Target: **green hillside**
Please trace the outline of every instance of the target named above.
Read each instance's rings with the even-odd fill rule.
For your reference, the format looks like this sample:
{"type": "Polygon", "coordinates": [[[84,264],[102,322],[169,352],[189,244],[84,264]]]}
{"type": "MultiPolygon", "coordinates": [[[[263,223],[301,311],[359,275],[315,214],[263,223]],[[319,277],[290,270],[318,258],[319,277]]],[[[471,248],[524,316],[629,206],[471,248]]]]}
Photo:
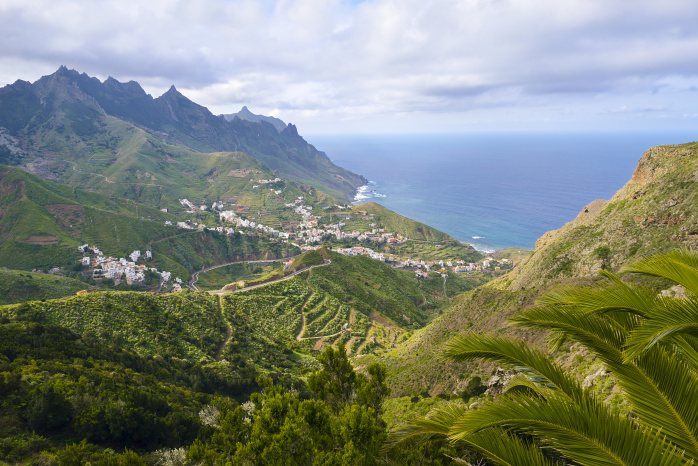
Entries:
{"type": "Polygon", "coordinates": [[[60,276],[22,271],[0,269],[0,305],[12,304],[35,300],[42,300],[60,298],[73,295],[77,292],[82,290],[88,288],[87,284],[78,280],[60,276]]]}
{"type": "Polygon", "coordinates": [[[0,170],[0,251],[0,265],[14,269],[30,270],[36,268],[45,270],[52,266],[71,266],[82,255],[78,253],[77,246],[86,243],[101,245],[107,254],[124,255],[141,248],[152,238],[160,238],[176,234],[176,228],[163,226],[165,220],[175,218],[156,209],[137,204],[128,200],[111,199],[106,196],[45,181],[16,168],[3,166],[0,170]]]}
{"type": "Polygon", "coordinates": [[[373,219],[386,227],[389,231],[393,231],[411,239],[430,242],[442,242],[453,241],[453,238],[447,234],[425,224],[410,219],[394,212],[374,202],[368,202],[351,207],[354,213],[360,215],[364,212],[373,219]]]}
{"type": "MultiPolygon", "coordinates": [[[[76,247],[85,243],[98,246],[107,255],[125,257],[134,250],[144,250],[150,245],[154,258],[149,265],[188,280],[192,272],[214,264],[233,260],[275,258],[293,255],[297,249],[262,237],[236,234],[231,236],[212,231],[184,230],[165,225],[166,221],[176,222],[194,215],[165,213],[157,209],[125,199],[111,197],[43,180],[14,167],[0,166],[0,266],[17,270],[47,270],[53,266],[73,270],[77,260],[83,256],[76,247]]],[[[201,213],[209,221],[217,220],[213,214],[201,213]]]]}

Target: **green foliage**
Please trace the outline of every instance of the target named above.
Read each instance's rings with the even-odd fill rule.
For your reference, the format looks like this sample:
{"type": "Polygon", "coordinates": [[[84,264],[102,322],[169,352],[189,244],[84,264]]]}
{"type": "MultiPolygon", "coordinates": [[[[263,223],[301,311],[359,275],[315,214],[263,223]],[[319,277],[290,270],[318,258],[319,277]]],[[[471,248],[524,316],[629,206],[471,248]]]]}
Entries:
{"type": "Polygon", "coordinates": [[[386,369],[379,366],[370,368],[368,376],[356,375],[348,361],[345,350],[342,346],[338,351],[327,349],[322,358],[323,369],[311,376],[311,386],[315,386],[320,399],[301,399],[299,395],[272,383],[269,378],[259,378],[258,383],[264,387],[264,392],[252,394],[251,402],[241,406],[227,405],[222,407],[212,430],[202,430],[198,438],[186,452],[189,461],[206,464],[219,464],[229,461],[233,464],[265,464],[274,465],[297,464],[347,464],[368,465],[379,464],[379,450],[385,438],[385,425],[373,408],[365,403],[381,403],[383,395],[387,394],[383,382],[386,369]]]}
{"type": "Polygon", "coordinates": [[[604,261],[608,259],[611,255],[611,251],[609,247],[607,246],[600,246],[594,250],[594,253],[596,257],[604,261]]]}
{"type": "Polygon", "coordinates": [[[425,324],[446,301],[440,289],[421,289],[420,281],[415,278],[413,273],[395,269],[367,257],[350,257],[330,252],[332,265],[314,269],[310,281],[314,289],[323,291],[342,303],[347,303],[366,316],[370,316],[372,311],[376,311],[405,327],[418,327],[425,324]]]}
{"type": "Polygon", "coordinates": [[[289,268],[295,270],[301,270],[309,267],[315,265],[319,265],[324,263],[326,259],[328,254],[324,248],[320,250],[311,250],[307,251],[294,259],[289,268]]]}
{"type": "Polygon", "coordinates": [[[110,347],[94,339],[81,337],[63,327],[29,322],[0,324],[0,438],[0,461],[18,462],[51,447],[64,448],[56,453],[59,463],[83,465],[86,457],[99,464],[141,464],[135,454],[127,452],[122,455],[108,454],[106,447],[120,448],[153,449],[167,447],[178,447],[192,442],[201,427],[197,412],[213,397],[190,390],[206,374],[201,368],[174,358],[144,358],[115,346],[110,347]],[[85,439],[93,444],[69,445],[85,439]],[[32,431],[40,433],[45,437],[34,437],[32,431]]]}
{"type": "Polygon", "coordinates": [[[341,342],[336,349],[329,347],[322,353],[318,359],[323,368],[322,370],[312,374],[308,378],[308,383],[315,396],[324,401],[336,411],[340,411],[341,407],[349,403],[355,395],[357,381],[353,368],[347,357],[346,349],[341,342]]]}
{"type": "Polygon", "coordinates": [[[482,384],[482,379],[478,376],[473,376],[468,382],[465,388],[461,394],[462,399],[467,403],[470,398],[478,396],[482,394],[487,390],[486,386],[482,384]]]}
{"type": "Polygon", "coordinates": [[[70,406],[64,396],[55,389],[53,385],[45,384],[40,391],[36,393],[30,404],[27,417],[30,427],[36,431],[41,432],[49,432],[59,430],[67,425],[70,421],[70,406]]]}
{"type": "Polygon", "coordinates": [[[591,287],[567,287],[555,289],[540,300],[537,306],[512,319],[514,325],[550,331],[554,350],[566,341],[573,341],[601,360],[616,379],[634,414],[632,420],[598,400],[590,390],[544,354],[520,341],[476,334],[454,338],[445,355],[459,361],[485,358],[519,371],[507,384],[504,395],[473,410],[447,406],[396,431],[392,438],[395,443],[409,438],[438,436],[462,443],[493,461],[509,464],[529,455],[528,464],[553,464],[555,458],[566,458],[578,464],[622,464],[673,465],[692,464],[698,457],[698,427],[695,407],[690,400],[698,396],[697,361],[695,357],[695,326],[698,321],[694,297],[698,290],[698,254],[685,250],[652,257],[630,267],[630,271],[654,275],[681,283],[691,293],[688,298],[658,298],[655,291],[625,283],[612,273],[604,272],[605,283],[591,287]],[[534,440],[522,442],[518,438],[534,440]]]}
{"type": "Polygon", "coordinates": [[[222,321],[217,298],[207,294],[184,291],[173,295],[161,296],[132,292],[112,292],[90,293],[58,301],[34,302],[0,308],[0,313],[13,319],[36,319],[46,323],[62,325],[78,333],[95,335],[115,341],[125,348],[143,355],[166,355],[195,360],[211,360],[224,341],[226,332],[225,325],[222,321]]]}
{"type": "Polygon", "coordinates": [[[58,298],[75,295],[75,292],[88,288],[88,284],[82,281],[66,277],[21,271],[4,270],[0,268],[0,305],[11,304],[34,300],[41,300],[58,298]]]}

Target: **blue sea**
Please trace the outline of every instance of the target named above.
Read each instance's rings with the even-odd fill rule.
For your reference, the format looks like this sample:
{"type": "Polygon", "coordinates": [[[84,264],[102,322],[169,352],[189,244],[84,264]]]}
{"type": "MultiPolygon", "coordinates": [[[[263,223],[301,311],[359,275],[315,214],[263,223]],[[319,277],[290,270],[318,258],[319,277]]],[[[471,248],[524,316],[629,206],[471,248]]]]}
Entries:
{"type": "Polygon", "coordinates": [[[639,159],[645,150],[655,145],[691,142],[698,139],[698,133],[503,133],[439,135],[313,135],[305,138],[339,165],[364,176],[371,182],[358,193],[356,202],[375,201],[403,215],[435,227],[484,252],[508,247],[533,248],[536,240],[547,231],[559,228],[572,219],[589,203],[596,199],[608,199],[629,180],[639,159]]]}

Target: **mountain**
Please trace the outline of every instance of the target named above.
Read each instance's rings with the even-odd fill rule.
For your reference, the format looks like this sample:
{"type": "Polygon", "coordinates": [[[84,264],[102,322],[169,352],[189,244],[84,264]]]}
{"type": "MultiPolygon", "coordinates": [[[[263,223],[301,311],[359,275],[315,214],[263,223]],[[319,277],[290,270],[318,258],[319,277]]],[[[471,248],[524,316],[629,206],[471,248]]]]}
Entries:
{"type": "MultiPolygon", "coordinates": [[[[602,269],[617,271],[623,266],[641,257],[679,247],[698,248],[698,142],[689,144],[654,147],[643,154],[631,179],[608,201],[598,200],[585,207],[576,218],[558,230],[546,233],[537,241],[535,251],[509,273],[470,292],[458,296],[444,313],[381,359],[388,367],[393,396],[406,396],[426,390],[433,395],[460,393],[475,375],[487,380],[496,367],[490,364],[456,363],[439,358],[446,344],[454,335],[472,333],[502,334],[516,337],[541,347],[546,347],[544,334],[507,326],[507,319],[520,311],[534,305],[538,297],[554,287],[564,285],[587,285],[599,280],[598,272],[602,269]]],[[[570,371],[598,370],[600,365],[585,359],[585,355],[566,348],[559,356],[570,371]]],[[[665,284],[646,280],[645,285],[653,287],[659,292],[665,284]]],[[[625,280],[639,279],[632,276],[623,276],[625,280]]]]}
{"type": "Polygon", "coordinates": [[[232,121],[236,118],[243,120],[254,122],[259,122],[263,121],[267,122],[271,124],[276,128],[278,132],[282,132],[287,126],[286,123],[279,119],[274,117],[253,114],[247,107],[248,106],[244,106],[239,112],[231,114],[227,114],[221,115],[228,121],[232,121]]]}
{"type": "Polygon", "coordinates": [[[307,184],[338,198],[351,199],[358,186],[367,183],[364,178],[333,164],[325,154],[306,142],[290,124],[280,132],[270,123],[249,121],[238,118],[230,121],[189,100],[173,86],[162,96],[153,99],[135,82],[122,83],[112,78],[103,81],[61,66],[58,71],[33,83],[18,81],[0,90],[0,161],[11,164],[18,164],[44,177],[85,188],[105,189],[111,193],[136,199],[164,197],[172,200],[182,196],[181,189],[187,186],[185,179],[201,165],[217,165],[214,154],[243,152],[254,158],[267,168],[286,178],[307,184]],[[120,188],[104,184],[128,183],[120,188]]]}

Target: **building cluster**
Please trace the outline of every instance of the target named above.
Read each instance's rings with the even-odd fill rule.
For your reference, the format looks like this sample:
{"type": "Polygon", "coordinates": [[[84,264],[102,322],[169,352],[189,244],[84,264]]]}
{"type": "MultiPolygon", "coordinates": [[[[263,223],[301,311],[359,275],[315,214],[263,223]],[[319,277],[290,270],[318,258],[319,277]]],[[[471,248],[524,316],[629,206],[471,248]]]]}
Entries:
{"type": "Polygon", "coordinates": [[[360,255],[367,256],[373,259],[378,260],[382,262],[387,262],[384,253],[378,253],[370,248],[357,246],[356,247],[346,248],[342,248],[334,249],[334,251],[344,255],[353,256],[358,256],[360,255]]]}
{"type": "MultiPolygon", "coordinates": [[[[269,234],[272,237],[277,238],[288,239],[291,235],[288,233],[279,231],[271,227],[242,218],[236,215],[236,213],[232,211],[223,211],[218,213],[221,220],[231,223],[233,223],[239,228],[243,228],[255,230],[269,234]]],[[[218,227],[216,228],[209,228],[209,230],[217,230],[222,233],[233,234],[235,229],[229,228],[218,227]]]]}
{"type": "MultiPolygon", "coordinates": [[[[363,255],[382,262],[385,262],[397,268],[411,268],[415,271],[415,275],[420,278],[429,278],[429,273],[433,271],[439,273],[443,276],[447,275],[450,270],[456,273],[461,273],[479,271],[488,271],[493,268],[496,272],[502,268],[498,266],[491,267],[494,258],[487,257],[479,263],[467,263],[463,260],[452,261],[448,260],[431,261],[417,260],[409,258],[403,261],[398,260],[392,255],[386,258],[383,253],[378,253],[371,249],[366,247],[357,246],[349,248],[339,248],[332,250],[343,255],[356,256],[363,255]]],[[[500,259],[505,264],[511,262],[507,259],[500,259]]]]}
{"type": "MultiPolygon", "coordinates": [[[[84,245],[78,247],[79,251],[84,254],[83,258],[80,260],[83,265],[92,269],[92,274],[93,278],[102,278],[113,279],[117,285],[123,278],[129,285],[145,282],[145,271],[150,271],[160,276],[164,284],[171,280],[171,273],[166,271],[160,271],[154,267],[148,267],[145,263],[137,264],[138,260],[142,258],[149,260],[153,258],[152,251],[147,249],[144,257],[138,249],[129,254],[128,258],[117,258],[109,256],[105,256],[101,250],[95,246],[84,245]]],[[[172,289],[174,291],[181,291],[182,280],[176,277],[172,289]]]]}
{"type": "MultiPolygon", "coordinates": [[[[342,221],[319,226],[320,217],[313,213],[313,207],[304,205],[304,196],[299,196],[292,202],[283,204],[301,217],[301,222],[289,222],[290,228],[295,230],[289,233],[240,217],[237,213],[246,213],[246,209],[241,210],[239,205],[237,211],[223,210],[223,203],[213,203],[212,210],[218,210],[221,221],[233,223],[241,234],[246,230],[253,230],[266,233],[272,237],[287,240],[293,240],[293,244],[304,250],[312,248],[326,239],[342,240],[344,239],[395,245],[403,244],[407,239],[402,235],[386,231],[375,223],[370,223],[367,231],[346,231],[342,229],[347,225],[342,221]]],[[[430,272],[435,271],[444,275],[450,272],[461,273],[490,270],[492,258],[488,257],[479,263],[467,263],[463,260],[455,261],[436,261],[428,262],[409,259],[400,261],[391,256],[387,259],[383,253],[378,253],[369,247],[358,246],[347,248],[339,248],[334,251],[346,255],[363,255],[382,262],[386,262],[398,268],[414,268],[416,276],[428,278],[430,272]]],[[[175,225],[181,228],[192,229],[205,229],[205,225],[187,222],[179,222],[175,225]]],[[[206,229],[228,234],[236,233],[234,228],[218,227],[206,229]]],[[[280,182],[279,178],[268,180],[256,180],[260,185],[280,182]]],[[[359,209],[358,214],[367,220],[372,219],[373,215],[359,209]]],[[[193,206],[187,199],[181,199],[182,205],[193,206]]],[[[494,271],[500,270],[500,266],[494,266],[494,271]]],[[[501,261],[507,263],[506,258],[501,261]]],[[[171,225],[172,221],[165,223],[171,225]]]]}
{"type": "Polygon", "coordinates": [[[282,181],[279,177],[272,179],[261,179],[257,180],[257,183],[264,184],[273,184],[282,181]]]}
{"type": "MultiPolygon", "coordinates": [[[[195,206],[192,202],[185,198],[186,199],[179,199],[179,201],[184,207],[188,209],[186,212],[191,213],[196,212],[197,210],[201,211],[205,211],[210,208],[206,205],[195,206]]],[[[225,207],[223,202],[213,202],[210,209],[214,211],[217,210],[221,210],[225,207]]],[[[166,208],[161,210],[167,212],[166,208]]]]}

